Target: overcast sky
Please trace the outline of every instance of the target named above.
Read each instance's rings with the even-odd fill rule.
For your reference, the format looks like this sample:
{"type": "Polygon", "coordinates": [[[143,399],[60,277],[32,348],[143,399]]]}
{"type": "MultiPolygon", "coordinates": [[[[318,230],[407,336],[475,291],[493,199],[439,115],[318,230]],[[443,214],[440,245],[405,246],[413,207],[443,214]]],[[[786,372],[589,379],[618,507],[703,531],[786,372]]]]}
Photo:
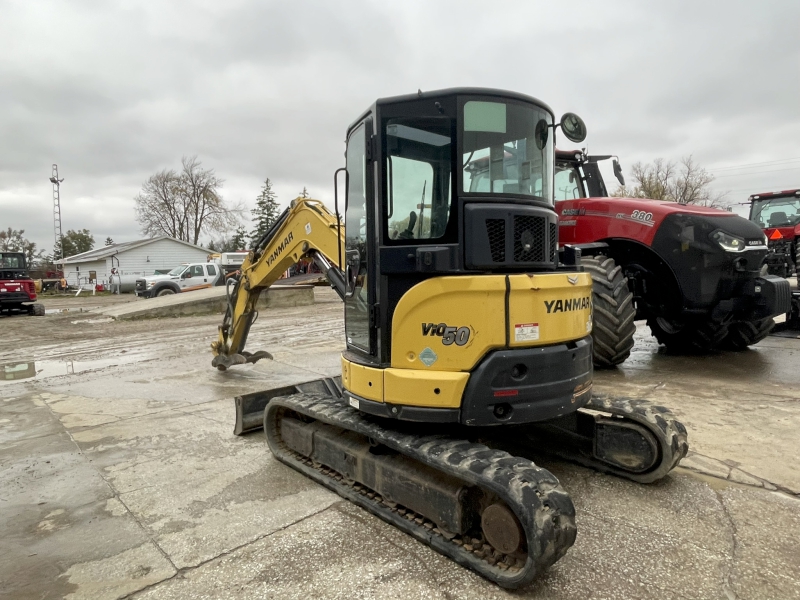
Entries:
{"type": "Polygon", "coordinates": [[[375,1],[159,0],[0,0],[0,228],[24,229],[28,237],[50,253],[53,244],[51,165],[57,163],[62,178],[61,198],[63,230],[88,228],[100,246],[108,235],[118,242],[141,238],[132,201],[146,177],[163,168],[179,168],[182,155],[194,155],[225,180],[224,198],[252,207],[265,177],[270,177],[283,205],[306,186],[312,196],[332,203],[332,172],[343,164],[345,128],[378,97],[456,86],[497,87],[527,93],[547,102],[558,115],[571,109],[587,121],[590,152],[619,154],[626,172],[632,163],[661,157],[676,160],[689,153],[718,178],[714,185],[733,202],[744,202],[750,193],[800,187],[800,3],[796,0],[649,2],[614,0],[599,2],[380,0],[375,1]]]}

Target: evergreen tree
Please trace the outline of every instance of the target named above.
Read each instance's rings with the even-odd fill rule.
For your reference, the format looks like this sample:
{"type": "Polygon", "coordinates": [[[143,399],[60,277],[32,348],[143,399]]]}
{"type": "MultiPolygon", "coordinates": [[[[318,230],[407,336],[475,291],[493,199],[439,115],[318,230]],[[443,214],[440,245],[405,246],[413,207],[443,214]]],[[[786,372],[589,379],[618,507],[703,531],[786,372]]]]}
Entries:
{"type": "Polygon", "coordinates": [[[257,242],[270,228],[277,220],[280,213],[277,201],[277,197],[272,188],[272,184],[269,178],[267,178],[259,195],[256,201],[256,208],[251,210],[255,227],[250,234],[250,247],[255,247],[257,242]]]}
{"type": "Polygon", "coordinates": [[[65,258],[93,250],[94,244],[94,238],[88,229],[70,230],[63,234],[62,239],[55,245],[54,254],[58,259],[65,258]]]}
{"type": "Polygon", "coordinates": [[[301,193],[300,192],[300,197],[305,198],[309,198],[310,196],[308,192],[306,187],[304,185],[304,187],[301,193]]]}
{"type": "Polygon", "coordinates": [[[247,237],[247,233],[244,227],[240,225],[236,230],[227,247],[224,251],[231,251],[247,250],[249,245],[247,237]]]}
{"type": "Polygon", "coordinates": [[[207,244],[206,248],[212,252],[216,252],[217,250],[214,240],[213,239],[207,244]]]}
{"type": "Polygon", "coordinates": [[[109,246],[114,244],[114,242],[113,240],[110,236],[106,238],[105,242],[105,246],[109,246]]]}

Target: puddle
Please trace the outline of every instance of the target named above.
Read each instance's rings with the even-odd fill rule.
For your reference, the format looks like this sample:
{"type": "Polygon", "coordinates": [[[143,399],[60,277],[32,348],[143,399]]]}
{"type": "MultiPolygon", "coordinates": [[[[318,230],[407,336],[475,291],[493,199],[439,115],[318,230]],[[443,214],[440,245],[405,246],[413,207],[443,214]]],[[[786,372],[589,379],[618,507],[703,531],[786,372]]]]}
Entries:
{"type": "Polygon", "coordinates": [[[19,361],[0,364],[0,386],[22,380],[39,380],[51,377],[68,375],[120,365],[142,362],[142,356],[121,356],[113,358],[93,360],[49,360],[19,361]]]}
{"type": "Polygon", "coordinates": [[[60,314],[75,313],[90,312],[100,307],[98,306],[92,306],[88,307],[61,308],[46,309],[44,314],[60,314]]]}
{"type": "Polygon", "coordinates": [[[81,324],[97,324],[113,322],[115,320],[111,317],[99,317],[101,318],[89,319],[80,319],[69,322],[74,325],[81,324]]]}

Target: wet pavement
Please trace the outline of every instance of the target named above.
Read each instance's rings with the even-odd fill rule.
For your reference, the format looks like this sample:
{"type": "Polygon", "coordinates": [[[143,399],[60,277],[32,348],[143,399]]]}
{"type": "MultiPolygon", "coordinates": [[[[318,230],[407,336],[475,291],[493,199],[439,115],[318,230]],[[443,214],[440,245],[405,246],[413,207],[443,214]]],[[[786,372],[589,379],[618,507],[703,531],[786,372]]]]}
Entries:
{"type": "Polygon", "coordinates": [[[5,598],[593,598],[800,598],[800,441],[800,339],[772,336],[750,351],[706,357],[669,356],[640,328],[635,353],[621,369],[595,374],[598,391],[645,398],[669,406],[687,426],[692,453],[676,471],[657,485],[643,486],[550,459],[539,462],[557,475],[575,502],[579,532],[575,546],[545,576],[524,590],[511,594],[472,574],[272,459],[260,434],[233,437],[233,395],[338,373],[343,334],[340,303],[330,290],[318,289],[316,306],[263,311],[249,338],[248,349],[268,349],[276,358],[221,373],[211,369],[209,348],[219,317],[196,317],[113,323],[82,313],[1,319],[4,335],[0,355],[0,597],[5,598]]]}

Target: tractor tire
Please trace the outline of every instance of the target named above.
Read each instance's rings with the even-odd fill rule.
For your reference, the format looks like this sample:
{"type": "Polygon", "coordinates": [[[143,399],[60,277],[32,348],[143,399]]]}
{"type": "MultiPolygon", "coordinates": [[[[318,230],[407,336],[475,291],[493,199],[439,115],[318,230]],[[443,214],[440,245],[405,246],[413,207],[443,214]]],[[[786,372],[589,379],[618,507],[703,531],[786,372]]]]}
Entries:
{"type": "Polygon", "coordinates": [[[45,316],[45,308],[43,304],[35,303],[30,306],[29,310],[29,314],[33,316],[45,316]]]}
{"type": "Polygon", "coordinates": [[[633,293],[628,289],[627,279],[613,259],[602,255],[581,257],[581,264],[592,277],[593,287],[593,325],[592,329],[594,365],[599,368],[611,368],[621,363],[629,357],[633,345],[636,326],[634,322],[636,313],[633,303],[633,293]]]}
{"type": "Polygon", "coordinates": [[[772,317],[754,321],[735,321],[730,324],[728,330],[728,334],[722,342],[722,347],[727,350],[742,351],[766,338],[776,324],[772,317]]]}
{"type": "Polygon", "coordinates": [[[155,295],[159,297],[163,296],[172,295],[176,293],[173,289],[169,288],[164,288],[155,295]]]}
{"type": "Polygon", "coordinates": [[[659,343],[666,346],[670,351],[685,354],[702,354],[712,352],[720,348],[721,344],[728,333],[728,324],[701,320],[683,323],[669,320],[662,317],[651,317],[647,319],[647,323],[652,333],[659,343]]]}

